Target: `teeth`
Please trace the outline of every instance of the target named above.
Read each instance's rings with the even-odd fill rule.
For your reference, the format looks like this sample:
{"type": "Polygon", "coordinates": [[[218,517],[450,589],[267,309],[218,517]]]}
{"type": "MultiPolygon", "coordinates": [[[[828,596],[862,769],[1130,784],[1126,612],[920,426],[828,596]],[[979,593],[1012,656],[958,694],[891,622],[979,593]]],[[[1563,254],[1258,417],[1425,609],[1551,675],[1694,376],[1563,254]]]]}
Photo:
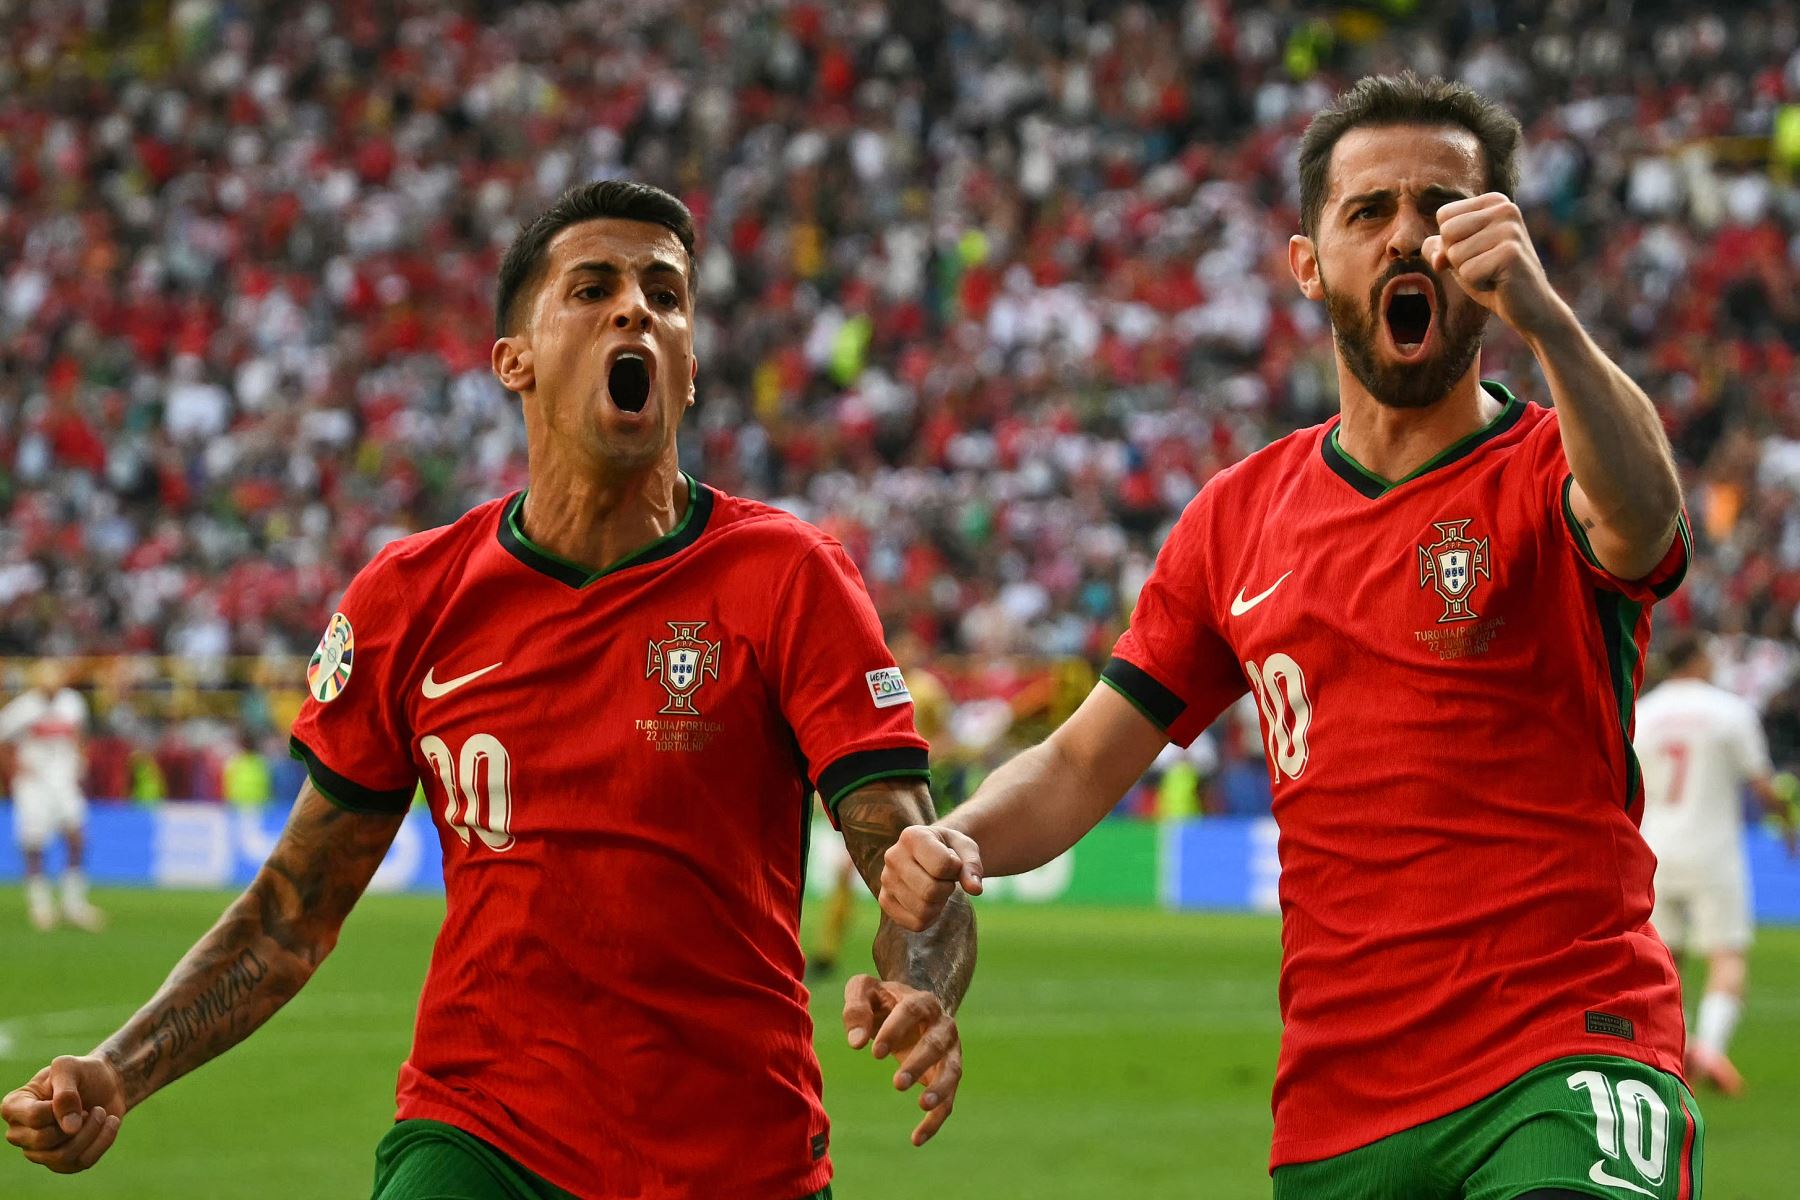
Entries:
{"type": "Polygon", "coordinates": [[[634,360],[641,362],[645,361],[643,355],[633,352],[625,352],[620,355],[618,361],[634,360]]]}
{"type": "Polygon", "coordinates": [[[1396,289],[1396,295],[1401,296],[1424,295],[1422,287],[1412,284],[1405,284],[1396,289]]]}

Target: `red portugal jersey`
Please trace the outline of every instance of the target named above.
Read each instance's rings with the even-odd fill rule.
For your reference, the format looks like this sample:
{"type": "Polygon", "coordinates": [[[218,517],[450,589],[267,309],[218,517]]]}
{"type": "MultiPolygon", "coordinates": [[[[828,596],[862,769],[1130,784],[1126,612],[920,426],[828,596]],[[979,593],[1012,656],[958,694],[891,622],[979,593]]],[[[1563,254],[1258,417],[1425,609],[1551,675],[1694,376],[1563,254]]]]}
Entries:
{"type": "Polygon", "coordinates": [[[813,787],[831,804],[873,777],[928,777],[926,744],[914,731],[910,700],[857,571],[838,544],[797,518],[690,483],[690,503],[679,529],[606,571],[593,575],[532,545],[518,524],[524,493],[478,507],[456,523],[392,543],[351,584],[310,669],[311,695],[294,727],[293,745],[319,789],[347,809],[404,812],[423,780],[441,841],[448,906],[419,1006],[413,1050],[399,1077],[398,1117],[442,1120],[483,1138],[557,1186],[587,1197],[710,1200],[729,1195],[793,1200],[822,1188],[832,1173],[797,930],[813,787]]]}
{"type": "Polygon", "coordinates": [[[1567,508],[1571,482],[1554,413],[1484,384],[1505,406],[1492,422],[1394,485],[1369,475],[1338,449],[1335,422],[1291,435],[1218,475],[1189,505],[1164,546],[1104,677],[1184,746],[1248,688],[1260,706],[1279,837],[1284,954],[1278,995],[1285,1029],[1274,1091],[1273,1165],[1327,1158],[1464,1107],[1550,1059],[1583,1053],[1625,1056],[1679,1073],[1684,1027],[1673,960],[1649,924],[1654,859],[1637,831],[1643,798],[1630,738],[1652,603],[1677,585],[1689,555],[1686,523],[1663,564],[1644,582],[1621,582],[1599,567],[1567,508]]]}

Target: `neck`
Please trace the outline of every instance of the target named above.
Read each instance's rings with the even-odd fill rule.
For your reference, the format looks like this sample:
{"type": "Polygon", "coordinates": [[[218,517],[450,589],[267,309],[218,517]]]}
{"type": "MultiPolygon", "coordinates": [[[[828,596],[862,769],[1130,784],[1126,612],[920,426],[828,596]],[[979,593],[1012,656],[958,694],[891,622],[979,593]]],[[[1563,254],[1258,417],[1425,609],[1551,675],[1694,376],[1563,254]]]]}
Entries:
{"type": "Polygon", "coordinates": [[[591,571],[599,571],[672,532],[686,514],[689,502],[688,486],[672,450],[652,466],[631,474],[613,477],[582,472],[561,461],[532,474],[520,521],[526,536],[545,551],[591,571]]]}
{"type": "Polygon", "coordinates": [[[1497,415],[1503,405],[1479,386],[1479,358],[1443,399],[1425,408],[1393,408],[1376,400],[1339,357],[1337,367],[1342,418],[1337,431],[1338,445],[1343,452],[1366,470],[1390,481],[1400,481],[1465,436],[1480,430],[1497,415]]]}

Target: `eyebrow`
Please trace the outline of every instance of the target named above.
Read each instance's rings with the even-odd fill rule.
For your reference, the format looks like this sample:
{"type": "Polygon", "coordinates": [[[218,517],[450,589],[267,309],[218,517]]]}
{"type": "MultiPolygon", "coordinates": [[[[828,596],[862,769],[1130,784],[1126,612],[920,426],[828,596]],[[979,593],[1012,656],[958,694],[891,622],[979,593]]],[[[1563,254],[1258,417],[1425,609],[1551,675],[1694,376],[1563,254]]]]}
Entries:
{"type": "MultiPolygon", "coordinates": [[[[567,269],[566,274],[571,275],[590,273],[612,276],[624,274],[617,262],[589,260],[574,264],[567,269]]],[[[644,268],[643,275],[675,275],[685,282],[686,274],[679,266],[661,259],[653,259],[644,268]]]]}
{"type": "MultiPolygon", "coordinates": [[[[1396,191],[1390,188],[1368,190],[1346,198],[1339,205],[1339,211],[1356,208],[1372,203],[1390,201],[1394,199],[1396,191]]],[[[1422,189],[1419,194],[1421,199],[1434,199],[1443,204],[1469,198],[1469,194],[1459,189],[1439,184],[1431,184],[1422,189]]]]}

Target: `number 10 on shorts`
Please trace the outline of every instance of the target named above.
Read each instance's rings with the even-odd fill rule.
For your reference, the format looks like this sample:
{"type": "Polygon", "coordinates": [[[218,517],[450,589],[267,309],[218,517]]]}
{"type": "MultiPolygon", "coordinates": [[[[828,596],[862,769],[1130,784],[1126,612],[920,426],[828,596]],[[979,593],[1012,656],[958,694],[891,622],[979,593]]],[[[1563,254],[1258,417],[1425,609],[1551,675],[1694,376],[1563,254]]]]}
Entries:
{"type": "MultiPolygon", "coordinates": [[[[1569,1088],[1586,1091],[1594,1112],[1598,1148],[1604,1156],[1618,1164],[1622,1153],[1645,1181],[1652,1185],[1660,1184],[1666,1174],[1670,1124],[1669,1108],[1651,1087],[1639,1080],[1625,1079],[1614,1085],[1600,1071],[1588,1069],[1568,1076],[1569,1088]]],[[[1655,1194],[1616,1177],[1604,1182],[1650,1195],[1655,1194]]],[[[1594,1164],[1596,1169],[1604,1169],[1604,1162],[1594,1164]]]]}

